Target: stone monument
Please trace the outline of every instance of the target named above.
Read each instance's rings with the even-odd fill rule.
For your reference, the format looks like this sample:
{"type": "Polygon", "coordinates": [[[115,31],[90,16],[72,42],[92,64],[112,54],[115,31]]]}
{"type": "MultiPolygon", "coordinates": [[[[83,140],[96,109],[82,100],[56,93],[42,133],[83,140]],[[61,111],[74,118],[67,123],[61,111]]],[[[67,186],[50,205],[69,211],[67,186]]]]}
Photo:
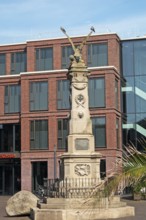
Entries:
{"type": "Polygon", "coordinates": [[[64,178],[96,178],[100,182],[100,162],[101,154],[95,152],[95,148],[94,137],[92,131],[92,122],[90,116],[89,106],[88,83],[88,78],[90,74],[82,58],[82,48],[86,43],[90,35],[95,31],[93,27],[91,27],[91,30],[87,37],[85,37],[83,41],[79,46],[75,46],[70,38],[67,34],[64,28],[61,29],[71,43],[74,54],[70,56],[71,63],[68,70],[67,77],[70,82],[70,93],[71,111],[69,125],[68,148],[68,152],[64,153],[60,158],[62,162],[64,170],[64,178]]]}
{"type": "Polygon", "coordinates": [[[68,70],[67,77],[70,81],[70,91],[71,111],[69,124],[68,147],[67,152],[60,156],[61,166],[62,168],[61,177],[58,183],[57,192],[59,196],[56,198],[45,197],[43,203],[39,203],[37,208],[32,209],[31,214],[31,218],[34,220],[41,220],[39,219],[48,220],[48,219],[55,220],[91,220],[112,218],[116,218],[134,215],[134,208],[126,206],[126,204],[120,201],[120,197],[114,197],[112,201],[109,201],[108,198],[101,198],[99,202],[95,196],[93,199],[91,194],[97,186],[102,182],[100,178],[100,162],[101,154],[95,151],[94,137],[92,131],[92,122],[90,116],[89,108],[88,83],[89,71],[82,58],[82,48],[86,43],[91,34],[95,31],[93,27],[91,27],[91,31],[79,46],[75,46],[71,38],[67,34],[64,28],[60,28],[67,37],[73,48],[74,54],[70,56],[71,63],[68,70]],[[88,200],[85,194],[89,195],[88,200]],[[73,192],[76,192],[74,196],[73,192]],[[92,181],[94,178],[95,182],[92,181]]]}

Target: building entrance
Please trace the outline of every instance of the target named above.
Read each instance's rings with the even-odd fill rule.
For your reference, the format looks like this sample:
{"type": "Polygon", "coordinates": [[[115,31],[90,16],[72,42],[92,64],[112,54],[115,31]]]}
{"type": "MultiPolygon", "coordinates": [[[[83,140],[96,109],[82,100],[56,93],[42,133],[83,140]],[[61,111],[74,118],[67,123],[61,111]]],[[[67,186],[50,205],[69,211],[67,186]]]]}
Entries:
{"type": "Polygon", "coordinates": [[[48,174],[47,169],[47,162],[43,162],[45,161],[41,162],[32,162],[32,191],[34,192],[38,192],[43,185],[44,181],[44,178],[47,178],[48,175],[47,172],[48,174]]]}
{"type": "Polygon", "coordinates": [[[1,164],[0,162],[0,195],[12,195],[17,192],[21,189],[20,176],[20,162],[19,164],[9,163],[1,164]]]}

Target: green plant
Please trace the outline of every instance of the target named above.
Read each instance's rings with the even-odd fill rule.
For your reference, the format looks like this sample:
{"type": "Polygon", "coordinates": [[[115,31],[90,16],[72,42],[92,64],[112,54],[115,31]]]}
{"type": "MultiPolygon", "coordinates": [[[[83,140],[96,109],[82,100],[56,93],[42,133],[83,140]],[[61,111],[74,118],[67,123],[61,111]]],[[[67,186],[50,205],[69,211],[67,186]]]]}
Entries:
{"type": "Polygon", "coordinates": [[[130,186],[132,187],[134,192],[141,192],[142,188],[146,187],[146,141],[144,140],[145,141],[141,141],[141,143],[143,146],[143,151],[138,151],[133,145],[125,147],[123,150],[123,154],[119,161],[119,165],[121,168],[121,172],[111,174],[110,178],[106,178],[105,183],[104,182],[106,194],[107,192],[109,197],[110,196],[114,194],[120,189],[122,190],[122,187],[130,186]]]}

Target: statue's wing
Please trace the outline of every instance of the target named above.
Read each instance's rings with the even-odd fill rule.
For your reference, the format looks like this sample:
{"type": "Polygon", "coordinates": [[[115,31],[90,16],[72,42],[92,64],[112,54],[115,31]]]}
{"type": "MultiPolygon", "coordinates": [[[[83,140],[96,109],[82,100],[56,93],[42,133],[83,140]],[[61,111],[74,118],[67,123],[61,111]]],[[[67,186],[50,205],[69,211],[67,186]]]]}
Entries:
{"type": "Polygon", "coordinates": [[[95,33],[95,30],[93,26],[89,29],[91,30],[87,36],[86,36],[82,42],[79,47],[79,48],[81,51],[84,45],[85,45],[88,40],[88,39],[91,35],[94,31],[95,33]]]}
{"type": "Polygon", "coordinates": [[[76,49],[74,45],[72,40],[66,32],[66,30],[62,27],[60,28],[61,30],[67,37],[72,46],[74,52],[75,52],[75,48],[76,49]]]}

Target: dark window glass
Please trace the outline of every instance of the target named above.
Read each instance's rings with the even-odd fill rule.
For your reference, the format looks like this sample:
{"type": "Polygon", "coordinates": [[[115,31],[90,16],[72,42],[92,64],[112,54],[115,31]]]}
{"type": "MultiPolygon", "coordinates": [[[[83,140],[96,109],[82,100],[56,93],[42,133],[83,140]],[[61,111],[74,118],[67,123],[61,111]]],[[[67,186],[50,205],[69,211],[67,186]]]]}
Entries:
{"type": "Polygon", "coordinates": [[[108,47],[106,43],[104,44],[92,44],[88,45],[88,65],[89,67],[98,66],[107,66],[108,64],[108,47]]]}
{"type": "Polygon", "coordinates": [[[95,139],[95,147],[106,147],[106,121],[105,117],[94,117],[93,119],[92,117],[93,132],[95,139]]]}
{"type": "Polygon", "coordinates": [[[122,57],[123,69],[122,67],[123,71],[123,75],[125,76],[129,76],[134,74],[134,69],[133,52],[134,54],[133,47],[133,43],[131,42],[123,42],[122,45],[122,57]]]}
{"type": "Polygon", "coordinates": [[[133,144],[138,150],[142,150],[144,145],[146,141],[146,113],[141,113],[139,114],[128,114],[126,119],[124,120],[123,125],[123,137],[124,145],[130,144],[131,145],[133,144]]]}
{"type": "Polygon", "coordinates": [[[53,68],[53,48],[40,48],[36,49],[36,69],[37,71],[46,70],[52,70],[53,68]]]}
{"type": "Polygon", "coordinates": [[[58,119],[58,148],[61,149],[66,149],[67,147],[67,137],[69,132],[68,127],[68,119],[58,119]]]}
{"type": "Polygon", "coordinates": [[[20,137],[21,133],[20,129],[20,125],[18,124],[0,124],[0,152],[11,152],[20,151],[20,142],[21,144],[20,137]]]}
{"type": "Polygon", "coordinates": [[[30,148],[33,149],[48,149],[48,121],[46,120],[34,120],[36,121],[31,121],[30,126],[30,148]]]}
{"type": "Polygon", "coordinates": [[[26,70],[26,66],[27,64],[26,59],[27,61],[26,56],[26,52],[19,52],[15,53],[12,53],[11,56],[11,74],[17,74],[21,72],[25,72],[26,70]]]}
{"type": "Polygon", "coordinates": [[[90,79],[89,82],[89,107],[105,107],[105,82],[104,78],[93,78],[95,79],[90,79]]]}
{"type": "Polygon", "coordinates": [[[100,162],[100,175],[101,179],[104,179],[106,176],[106,160],[105,159],[101,159],[100,162]]]}
{"type": "Polygon", "coordinates": [[[31,82],[30,85],[30,111],[41,110],[48,110],[48,82],[31,82]]]}
{"type": "Polygon", "coordinates": [[[135,111],[135,90],[134,81],[134,77],[126,77],[125,80],[125,85],[122,89],[123,99],[123,109],[124,113],[134,113],[135,111]]]}
{"type": "Polygon", "coordinates": [[[127,114],[124,120],[123,121],[123,143],[126,147],[127,144],[134,144],[132,145],[136,146],[136,135],[135,122],[136,118],[135,120],[135,114],[127,114]]]}
{"type": "Polygon", "coordinates": [[[0,75],[5,75],[6,71],[6,55],[4,54],[0,54],[0,75]]]}
{"type": "Polygon", "coordinates": [[[13,113],[20,112],[20,85],[8,85],[10,86],[5,86],[5,113],[13,113]]]}
{"type": "Polygon", "coordinates": [[[135,75],[142,75],[146,74],[146,40],[141,40],[143,41],[135,41],[134,44],[134,65],[135,75]]]}
{"type": "Polygon", "coordinates": [[[57,83],[57,103],[58,109],[69,109],[70,107],[69,97],[70,95],[70,85],[68,80],[59,80],[57,83]]]}
{"type": "Polygon", "coordinates": [[[136,112],[139,113],[146,112],[146,76],[136,76],[135,79],[135,91],[136,107],[136,112]]]}
{"type": "Polygon", "coordinates": [[[73,50],[71,46],[66,46],[62,47],[62,67],[63,69],[68,68],[70,63],[70,58],[69,60],[70,55],[73,55],[73,50]]]}
{"type": "Polygon", "coordinates": [[[136,114],[136,132],[137,148],[139,150],[144,150],[144,148],[146,141],[146,112],[144,113],[136,114]]]}

